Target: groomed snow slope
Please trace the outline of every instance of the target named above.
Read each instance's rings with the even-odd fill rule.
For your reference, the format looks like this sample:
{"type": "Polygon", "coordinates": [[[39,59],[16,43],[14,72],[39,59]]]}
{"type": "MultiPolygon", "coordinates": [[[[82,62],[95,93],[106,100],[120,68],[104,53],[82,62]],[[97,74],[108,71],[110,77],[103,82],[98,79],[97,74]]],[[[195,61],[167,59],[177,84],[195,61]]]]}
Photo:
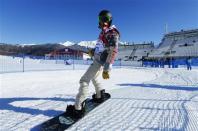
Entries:
{"type": "MultiPolygon", "coordinates": [[[[110,80],[103,80],[100,78],[107,91],[111,93],[112,98],[95,109],[68,130],[113,130],[111,131],[120,130],[171,130],[185,130],[194,131],[198,130],[198,70],[188,71],[184,69],[167,69],[145,68],[121,68],[119,69],[113,69],[110,80]]],[[[78,81],[85,71],[86,70],[68,70],[64,71],[53,71],[33,72],[17,73],[1,74],[0,99],[0,130],[12,131],[18,130],[22,131],[29,130],[35,130],[39,124],[64,111],[67,104],[71,104],[74,103],[76,93],[78,92],[78,81]]],[[[90,92],[89,97],[94,91],[94,87],[90,83],[90,92]]]]}

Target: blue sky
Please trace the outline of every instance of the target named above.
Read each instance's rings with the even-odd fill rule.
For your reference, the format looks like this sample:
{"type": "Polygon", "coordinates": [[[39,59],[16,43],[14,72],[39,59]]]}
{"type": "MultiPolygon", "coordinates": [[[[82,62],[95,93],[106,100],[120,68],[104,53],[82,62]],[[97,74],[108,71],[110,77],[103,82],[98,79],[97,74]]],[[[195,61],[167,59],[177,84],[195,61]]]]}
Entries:
{"type": "Polygon", "coordinates": [[[84,40],[93,40],[97,39],[100,30],[98,28],[98,13],[103,9],[107,9],[111,11],[113,15],[113,22],[120,31],[121,35],[121,41],[124,41],[140,43],[144,41],[154,41],[156,45],[160,42],[165,32],[165,24],[168,24],[168,32],[198,28],[198,0],[0,0],[0,42],[20,44],[25,44],[38,43],[38,44],[50,42],[60,42],[69,41],[78,42],[84,40]]]}

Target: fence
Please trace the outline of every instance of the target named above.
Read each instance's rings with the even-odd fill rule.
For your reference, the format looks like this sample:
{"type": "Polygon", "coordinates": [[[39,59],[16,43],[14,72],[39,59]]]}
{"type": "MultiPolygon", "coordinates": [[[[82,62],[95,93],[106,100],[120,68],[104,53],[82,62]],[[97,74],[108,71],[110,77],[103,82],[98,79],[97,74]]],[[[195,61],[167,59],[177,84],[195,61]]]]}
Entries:
{"type": "MultiPolygon", "coordinates": [[[[78,60],[74,59],[64,60],[47,60],[42,57],[38,58],[39,57],[31,57],[27,56],[23,57],[0,56],[0,73],[6,73],[19,72],[36,71],[40,71],[59,70],[72,70],[87,69],[90,64],[92,63],[92,60],[78,60]]],[[[186,59],[175,59],[177,60],[172,60],[168,62],[166,61],[162,63],[163,62],[157,61],[144,61],[143,63],[140,61],[120,61],[122,60],[115,61],[114,65],[113,63],[114,68],[120,68],[125,66],[136,67],[143,67],[141,66],[148,67],[163,67],[166,65],[169,67],[175,68],[183,66],[186,66],[186,59]]],[[[192,66],[198,66],[198,58],[193,58],[192,61],[192,66]]]]}
{"type": "MultiPolygon", "coordinates": [[[[71,61],[57,60],[52,60],[38,59],[34,59],[26,57],[16,57],[0,56],[0,65],[1,69],[0,70],[1,73],[16,72],[34,71],[38,71],[53,70],[67,70],[83,68],[83,66],[77,67],[78,65],[76,64],[75,66],[75,61],[72,61],[72,63],[68,63],[71,61]]],[[[83,64],[85,68],[87,64],[83,64]]]]}
{"type": "MultiPolygon", "coordinates": [[[[63,60],[47,60],[42,57],[34,57],[24,56],[19,57],[9,56],[0,56],[0,73],[6,73],[19,72],[36,71],[40,71],[59,70],[74,70],[83,69],[87,69],[88,67],[92,62],[92,60],[79,60],[75,59],[63,60]]],[[[137,66],[141,66],[141,62],[128,62],[122,61],[118,60],[120,61],[114,61],[116,62],[112,65],[116,68],[120,68],[122,66],[132,66],[130,65],[137,66]]]]}

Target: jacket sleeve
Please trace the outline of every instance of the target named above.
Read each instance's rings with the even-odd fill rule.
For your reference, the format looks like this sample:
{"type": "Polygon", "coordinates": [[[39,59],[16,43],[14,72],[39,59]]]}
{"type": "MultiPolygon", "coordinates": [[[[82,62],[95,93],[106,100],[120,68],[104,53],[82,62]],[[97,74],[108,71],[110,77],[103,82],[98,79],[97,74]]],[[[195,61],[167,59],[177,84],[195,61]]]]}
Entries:
{"type": "Polygon", "coordinates": [[[115,31],[112,32],[112,33],[107,36],[108,44],[109,42],[109,47],[107,51],[108,53],[106,61],[104,65],[104,70],[106,71],[110,71],[113,63],[114,63],[115,58],[118,52],[118,47],[119,37],[119,33],[115,31]]]}

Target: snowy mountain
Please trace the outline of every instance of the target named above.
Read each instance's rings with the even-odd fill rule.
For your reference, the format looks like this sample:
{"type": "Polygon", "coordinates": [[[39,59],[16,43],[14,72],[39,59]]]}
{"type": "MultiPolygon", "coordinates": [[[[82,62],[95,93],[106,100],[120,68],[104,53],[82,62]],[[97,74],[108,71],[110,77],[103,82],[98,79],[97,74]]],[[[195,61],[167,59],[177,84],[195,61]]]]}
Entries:
{"type": "Polygon", "coordinates": [[[18,45],[23,47],[26,46],[31,46],[38,45],[33,43],[31,44],[18,44],[18,45]]]}
{"type": "Polygon", "coordinates": [[[26,46],[19,44],[0,44],[0,54],[3,55],[18,55],[22,53],[26,54],[26,55],[43,56],[46,54],[47,54],[52,51],[64,48],[66,47],[60,44],[52,43],[48,43],[46,44],[42,44],[28,45],[24,45],[26,46]]]}
{"type": "Polygon", "coordinates": [[[70,41],[66,41],[66,42],[55,43],[37,44],[12,44],[0,43],[0,54],[3,55],[17,55],[23,53],[25,53],[27,55],[44,56],[46,54],[50,53],[52,51],[65,48],[66,47],[70,47],[74,45],[75,45],[75,49],[76,48],[78,44],[78,48],[83,48],[83,47],[87,48],[88,47],[92,48],[95,47],[96,41],[82,41],[76,44],[76,43],[70,41]]]}
{"type": "Polygon", "coordinates": [[[59,44],[66,46],[70,46],[76,44],[73,42],[67,41],[65,42],[60,42],[59,44]]]}
{"type": "Polygon", "coordinates": [[[78,43],[78,45],[87,47],[94,48],[96,44],[97,41],[96,40],[94,41],[82,41],[78,43]]]}
{"type": "Polygon", "coordinates": [[[77,45],[81,46],[88,47],[92,48],[95,47],[96,43],[96,39],[95,41],[81,41],[77,43],[76,43],[69,41],[57,43],[67,47],[70,46],[77,44],[77,45]]]}

